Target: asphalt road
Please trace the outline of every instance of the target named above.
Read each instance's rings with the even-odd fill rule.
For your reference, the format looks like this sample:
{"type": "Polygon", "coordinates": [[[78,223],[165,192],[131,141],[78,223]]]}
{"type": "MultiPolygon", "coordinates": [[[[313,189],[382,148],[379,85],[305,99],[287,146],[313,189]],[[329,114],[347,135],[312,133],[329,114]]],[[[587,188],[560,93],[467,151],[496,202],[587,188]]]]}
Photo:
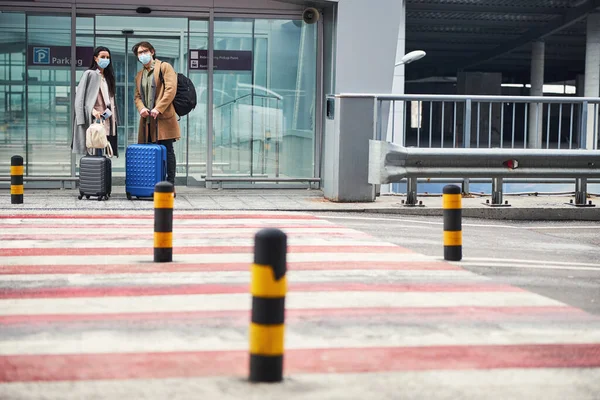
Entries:
{"type": "MultiPolygon", "coordinates": [[[[534,292],[595,314],[600,315],[600,222],[554,222],[494,221],[463,218],[463,260],[455,264],[475,273],[534,292]]],[[[346,213],[324,213],[317,215],[338,224],[365,232],[384,241],[394,243],[426,255],[443,257],[443,220],[439,217],[428,217],[346,213]]]]}

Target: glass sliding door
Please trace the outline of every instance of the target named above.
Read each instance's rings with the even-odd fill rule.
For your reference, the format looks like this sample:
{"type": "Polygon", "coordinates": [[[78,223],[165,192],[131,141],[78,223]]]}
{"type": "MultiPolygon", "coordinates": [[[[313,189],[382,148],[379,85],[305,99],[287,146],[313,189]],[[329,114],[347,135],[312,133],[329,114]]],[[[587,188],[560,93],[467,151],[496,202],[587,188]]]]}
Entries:
{"type": "Polygon", "coordinates": [[[316,102],[317,32],[316,24],[306,25],[300,20],[268,19],[216,19],[214,24],[213,151],[213,176],[236,176],[286,178],[312,177],[314,172],[315,109],[316,102]]]}
{"type": "Polygon", "coordinates": [[[71,17],[55,15],[28,15],[27,20],[28,37],[27,76],[27,128],[26,171],[27,175],[71,175],[71,163],[70,148],[72,135],[71,102],[70,50],[71,46],[71,17]]]}
{"type": "Polygon", "coordinates": [[[198,185],[203,179],[207,172],[208,105],[208,64],[209,26],[208,20],[189,20],[189,29],[188,50],[186,57],[189,73],[188,77],[192,80],[196,90],[197,98],[197,106],[187,116],[188,131],[188,145],[187,185],[198,185]]]}
{"type": "Polygon", "coordinates": [[[213,161],[212,168],[213,176],[228,175],[236,175],[251,176],[253,172],[251,167],[253,138],[250,122],[252,114],[253,99],[252,95],[253,69],[252,57],[253,53],[253,31],[254,21],[242,19],[220,19],[215,21],[214,27],[213,90],[213,161]],[[226,63],[228,57],[238,57],[237,62],[226,63]]]}
{"type": "MultiPolygon", "coordinates": [[[[138,135],[139,114],[134,104],[135,84],[135,76],[142,67],[137,58],[131,50],[134,45],[141,41],[149,41],[156,50],[156,57],[162,61],[169,62],[177,72],[187,73],[184,56],[184,46],[187,41],[185,34],[188,28],[186,18],[151,18],[103,16],[96,16],[95,45],[108,47],[112,55],[112,63],[115,74],[117,90],[116,102],[120,116],[120,124],[118,128],[119,158],[113,158],[113,177],[125,177],[125,150],[128,145],[137,143],[138,135]],[[160,30],[161,34],[157,35],[160,30]]],[[[186,117],[179,120],[182,138],[175,146],[177,162],[177,175],[178,182],[185,179],[187,124],[186,117]]]]}
{"type": "Polygon", "coordinates": [[[13,155],[22,155],[25,159],[26,139],[26,86],[25,82],[26,64],[26,17],[24,13],[2,12],[0,17],[0,66],[0,160],[5,176],[9,170],[10,160],[13,155]]]}
{"type": "Polygon", "coordinates": [[[125,173],[125,151],[128,145],[137,142],[139,115],[134,103],[134,78],[142,67],[130,48],[139,41],[149,41],[156,49],[157,58],[170,63],[176,71],[187,75],[195,85],[198,102],[196,108],[179,120],[182,138],[175,146],[177,161],[177,184],[202,185],[206,175],[240,177],[305,178],[314,176],[317,87],[317,24],[307,25],[301,19],[225,18],[226,14],[218,14],[211,26],[206,15],[167,17],[96,15],[91,9],[88,14],[76,15],[76,32],[71,32],[71,14],[34,14],[6,12],[0,13],[0,44],[3,50],[0,55],[0,138],[4,160],[15,154],[23,154],[27,175],[69,175],[78,166],[79,158],[72,155],[71,84],[76,86],[90,63],[95,46],[106,46],[111,50],[117,90],[116,97],[120,123],[118,129],[118,158],[112,158],[115,185],[123,184],[125,173]],[[71,40],[75,40],[76,64],[75,82],[71,81],[71,40]],[[209,63],[208,55],[212,50],[213,60],[209,63]]]}

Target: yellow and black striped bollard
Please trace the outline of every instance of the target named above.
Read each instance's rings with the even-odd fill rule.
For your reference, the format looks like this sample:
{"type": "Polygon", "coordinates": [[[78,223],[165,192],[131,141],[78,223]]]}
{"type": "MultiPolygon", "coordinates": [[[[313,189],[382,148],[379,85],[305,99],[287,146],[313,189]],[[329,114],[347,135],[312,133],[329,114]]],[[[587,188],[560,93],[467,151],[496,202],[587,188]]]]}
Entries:
{"type": "Polygon", "coordinates": [[[172,234],[173,222],[174,190],[174,186],[169,182],[163,181],[155,184],[154,197],[154,262],[171,262],[173,255],[172,242],[173,238],[172,234]]]}
{"type": "Polygon", "coordinates": [[[254,262],[251,268],[251,280],[252,310],[250,330],[250,366],[249,381],[254,382],[280,382],[283,378],[284,330],[285,298],[287,289],[286,270],[287,237],[281,230],[268,228],[260,231],[255,235],[254,262]]]}
{"type": "Polygon", "coordinates": [[[444,259],[450,261],[460,261],[462,257],[462,201],[461,188],[456,185],[448,185],[443,188],[443,213],[444,235],[444,259]]]}
{"type": "Polygon", "coordinates": [[[11,167],[10,171],[11,179],[11,204],[23,204],[24,185],[23,182],[23,157],[16,155],[11,157],[11,167]]]}

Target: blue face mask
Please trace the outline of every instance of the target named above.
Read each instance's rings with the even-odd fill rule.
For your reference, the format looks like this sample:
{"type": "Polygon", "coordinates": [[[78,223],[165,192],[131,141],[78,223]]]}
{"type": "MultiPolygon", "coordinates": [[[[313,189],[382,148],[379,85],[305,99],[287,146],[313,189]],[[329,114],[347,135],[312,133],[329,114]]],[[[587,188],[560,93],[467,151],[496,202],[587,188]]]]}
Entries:
{"type": "Polygon", "coordinates": [[[138,58],[141,63],[145,65],[149,63],[152,59],[152,55],[148,53],[145,53],[140,55],[139,54],[138,58]]]}
{"type": "Polygon", "coordinates": [[[100,68],[105,69],[110,63],[110,59],[102,58],[103,59],[99,59],[97,63],[100,68]]]}

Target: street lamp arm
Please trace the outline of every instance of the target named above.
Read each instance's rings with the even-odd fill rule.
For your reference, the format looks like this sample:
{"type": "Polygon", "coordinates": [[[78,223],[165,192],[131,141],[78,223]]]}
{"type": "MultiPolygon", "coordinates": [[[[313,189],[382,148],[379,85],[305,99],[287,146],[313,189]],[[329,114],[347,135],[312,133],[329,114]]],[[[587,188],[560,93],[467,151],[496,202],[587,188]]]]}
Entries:
{"type": "Polygon", "coordinates": [[[395,64],[395,66],[397,66],[411,63],[412,62],[418,60],[422,58],[426,55],[426,52],[422,50],[415,50],[404,55],[400,61],[395,64]]]}

